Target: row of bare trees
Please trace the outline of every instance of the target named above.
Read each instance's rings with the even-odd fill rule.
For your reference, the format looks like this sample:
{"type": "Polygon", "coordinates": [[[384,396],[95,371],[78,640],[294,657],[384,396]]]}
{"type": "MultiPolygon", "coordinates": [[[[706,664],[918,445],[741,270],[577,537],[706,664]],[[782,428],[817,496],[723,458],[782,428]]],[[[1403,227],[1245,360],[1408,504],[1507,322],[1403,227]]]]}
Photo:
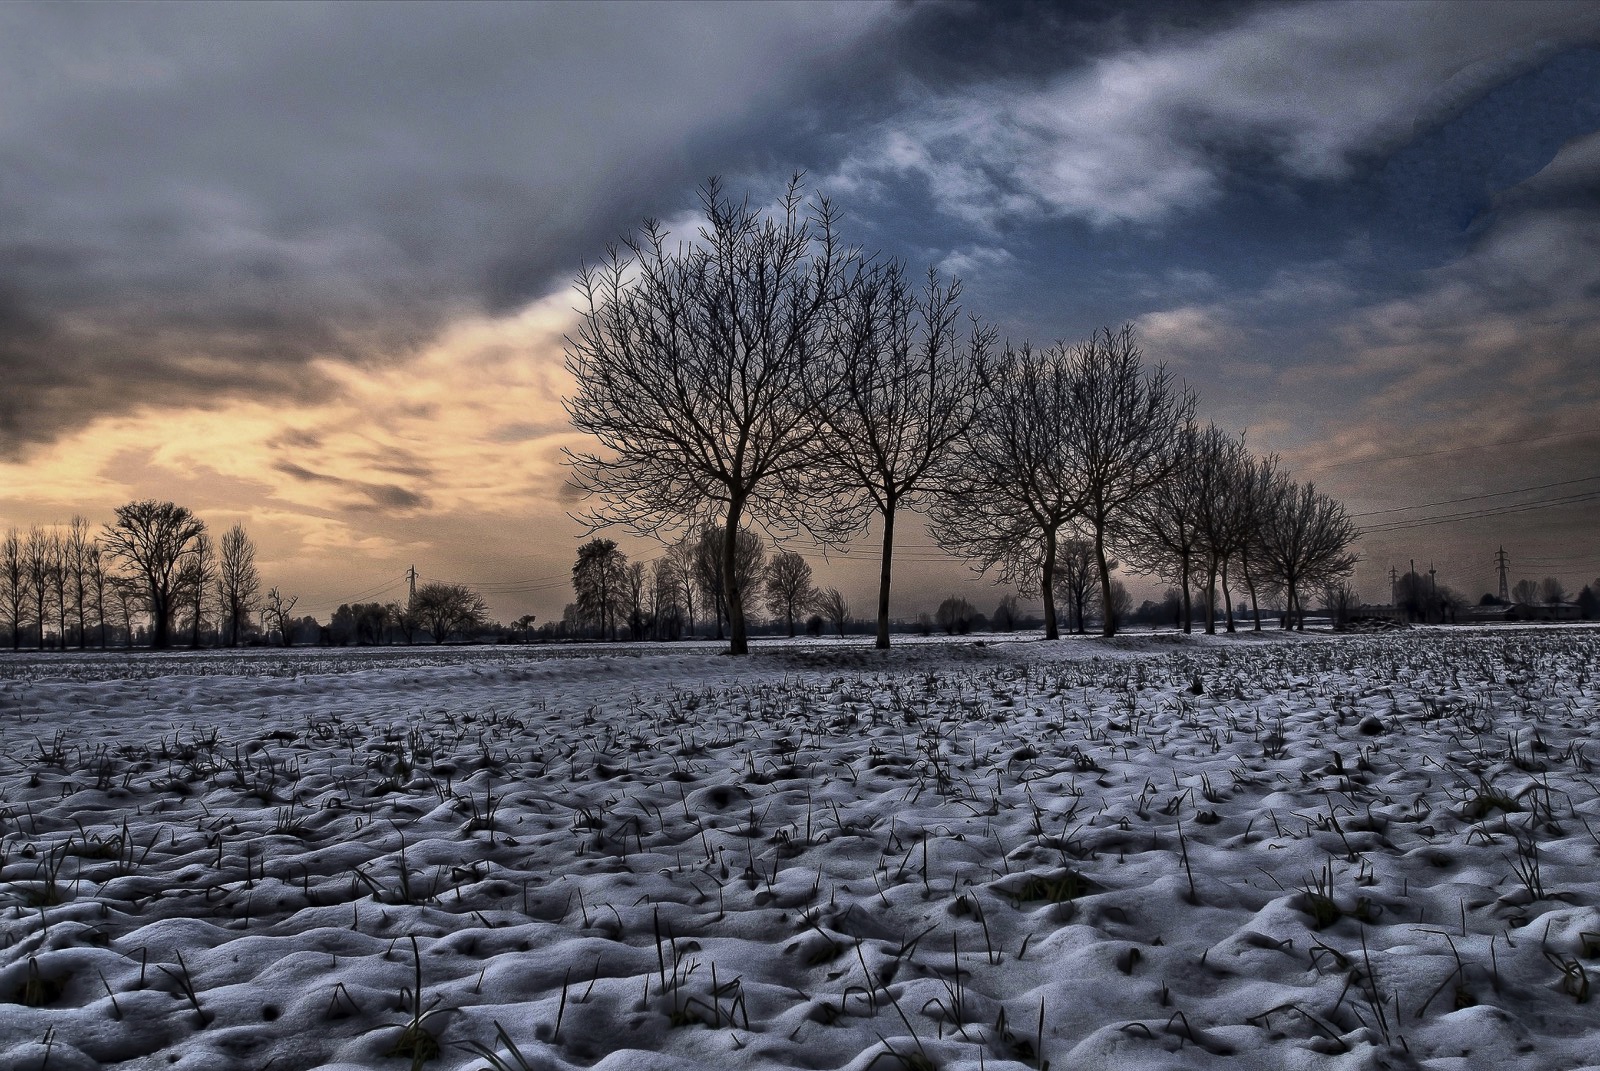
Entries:
{"type": "Polygon", "coordinates": [[[28,640],[43,650],[52,639],[63,650],[73,643],[81,649],[94,642],[107,647],[112,628],[130,646],[140,618],[148,620],[151,647],[168,647],[179,624],[188,632],[191,643],[198,646],[205,621],[213,620],[230,645],[236,645],[262,600],[254,546],[242,525],[236,524],[214,543],[201,520],[175,503],[145,500],[116,507],[116,520],[95,533],[87,519],[76,515],[68,524],[8,531],[0,545],[0,612],[14,650],[28,640]]]}
{"type": "MultiPolygon", "coordinates": [[[[883,529],[876,642],[887,648],[892,555],[899,510],[922,508],[940,545],[1044,600],[1047,637],[1057,637],[1055,587],[1062,544],[1087,545],[1101,605],[1110,605],[1115,554],[1134,564],[1211,592],[1237,574],[1254,595],[1263,584],[1281,587],[1294,615],[1307,589],[1349,571],[1356,530],[1339,503],[1281,473],[1275,459],[1250,457],[1239,440],[1195,424],[1195,399],[1160,366],[1146,368],[1131,328],[1102,331],[1078,345],[997,347],[993,330],[961,312],[959,282],[944,283],[935,271],[917,288],[899,264],[881,262],[841,243],[834,209],[824,198],[806,203],[798,177],[769,213],[725,197],[715,179],[701,191],[705,222],[696,241],[674,244],[654,221],[578,276],[583,316],[567,347],[567,366],[580,386],[565,403],[573,425],[599,440],[598,451],[568,453],[576,484],[598,501],[582,518],[594,529],[616,524],[661,540],[714,523],[722,530],[718,606],[725,607],[733,654],[747,651],[746,605],[755,577],[739,568],[736,546],[752,522],[783,539],[804,532],[823,545],[842,545],[876,515],[883,529]]],[[[1080,626],[1087,595],[1080,569],[1072,599],[1080,626]]],[[[1115,631],[1115,615],[1105,612],[1103,630],[1115,631]]]]}

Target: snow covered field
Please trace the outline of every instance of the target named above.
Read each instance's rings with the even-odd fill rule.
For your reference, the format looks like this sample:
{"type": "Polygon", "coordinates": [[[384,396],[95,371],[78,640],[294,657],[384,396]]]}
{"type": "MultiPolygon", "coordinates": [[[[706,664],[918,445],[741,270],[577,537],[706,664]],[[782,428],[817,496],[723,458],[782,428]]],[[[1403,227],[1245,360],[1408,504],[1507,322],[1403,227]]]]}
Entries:
{"type": "Polygon", "coordinates": [[[1600,1065],[1600,1018],[1590,992],[1600,960],[1600,799],[1594,770],[1600,631],[1454,630],[1367,637],[1179,637],[909,644],[888,654],[831,642],[758,647],[747,662],[717,656],[709,645],[617,649],[273,652],[152,657],[6,655],[0,668],[0,1069],[601,1068],[1095,1069],[1240,1068],[1561,1069],[1600,1065]]]}

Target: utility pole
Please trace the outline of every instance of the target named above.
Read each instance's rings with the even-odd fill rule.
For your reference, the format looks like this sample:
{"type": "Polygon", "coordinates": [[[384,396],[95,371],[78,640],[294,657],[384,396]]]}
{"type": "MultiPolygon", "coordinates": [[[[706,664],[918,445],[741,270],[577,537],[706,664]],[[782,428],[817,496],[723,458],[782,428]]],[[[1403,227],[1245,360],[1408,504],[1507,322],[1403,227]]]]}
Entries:
{"type": "Polygon", "coordinates": [[[417,572],[413,564],[407,569],[407,577],[409,588],[409,599],[414,600],[416,596],[416,590],[417,572]]]}
{"type": "Polygon", "coordinates": [[[1499,598],[1502,603],[1509,603],[1509,596],[1507,575],[1508,571],[1508,558],[1502,545],[1497,552],[1496,559],[1499,581],[1499,598]]]}

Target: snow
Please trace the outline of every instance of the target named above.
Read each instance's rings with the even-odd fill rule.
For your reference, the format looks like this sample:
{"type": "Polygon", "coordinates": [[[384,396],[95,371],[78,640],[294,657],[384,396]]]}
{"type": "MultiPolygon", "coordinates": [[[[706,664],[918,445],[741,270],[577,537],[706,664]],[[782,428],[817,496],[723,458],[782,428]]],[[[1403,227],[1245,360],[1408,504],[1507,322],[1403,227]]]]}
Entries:
{"type": "Polygon", "coordinates": [[[1600,950],[1600,818],[1591,745],[1600,631],[1574,628],[1420,630],[1366,637],[1145,634],[1047,643],[1028,636],[922,640],[883,654],[852,641],[758,642],[750,659],[724,658],[707,644],[573,648],[6,655],[0,675],[0,1068],[706,1068],[1130,1068],[1576,1068],[1595,1065],[1600,1026],[1588,1001],[1600,950]]]}

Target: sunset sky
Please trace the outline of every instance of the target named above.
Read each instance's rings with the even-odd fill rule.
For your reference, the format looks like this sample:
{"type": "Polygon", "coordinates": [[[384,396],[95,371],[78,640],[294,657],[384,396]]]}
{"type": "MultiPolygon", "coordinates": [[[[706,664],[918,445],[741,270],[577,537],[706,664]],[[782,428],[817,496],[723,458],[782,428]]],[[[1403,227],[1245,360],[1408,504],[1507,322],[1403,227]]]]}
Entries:
{"type": "MultiPolygon", "coordinates": [[[[110,515],[131,498],[172,498],[219,530],[242,520],[259,544],[262,576],[323,618],[340,602],[400,597],[404,570],[479,586],[499,619],[560,617],[582,528],[569,518],[560,448],[579,444],[561,409],[576,270],[650,215],[691,231],[697,185],[711,175],[765,200],[796,170],[841,207],[849,240],[962,277],[968,306],[1014,341],[1080,340],[1097,327],[1135,323],[1146,352],[1198,390],[1201,410],[1342,500],[1367,527],[1355,584],[1366,599],[1387,600],[1387,570],[1414,560],[1472,598],[1494,588],[1493,552],[1504,544],[1515,579],[1558,575],[1574,589],[1600,575],[1600,11],[1591,3],[1071,4],[0,4],[0,528],[110,515]]],[[[987,612],[1002,593],[913,531],[899,560],[896,614],[912,615],[959,591],[987,612]]],[[[865,614],[876,566],[870,536],[851,555],[814,563],[865,614]]],[[[630,554],[653,558],[654,545],[618,534],[630,554]]]]}

